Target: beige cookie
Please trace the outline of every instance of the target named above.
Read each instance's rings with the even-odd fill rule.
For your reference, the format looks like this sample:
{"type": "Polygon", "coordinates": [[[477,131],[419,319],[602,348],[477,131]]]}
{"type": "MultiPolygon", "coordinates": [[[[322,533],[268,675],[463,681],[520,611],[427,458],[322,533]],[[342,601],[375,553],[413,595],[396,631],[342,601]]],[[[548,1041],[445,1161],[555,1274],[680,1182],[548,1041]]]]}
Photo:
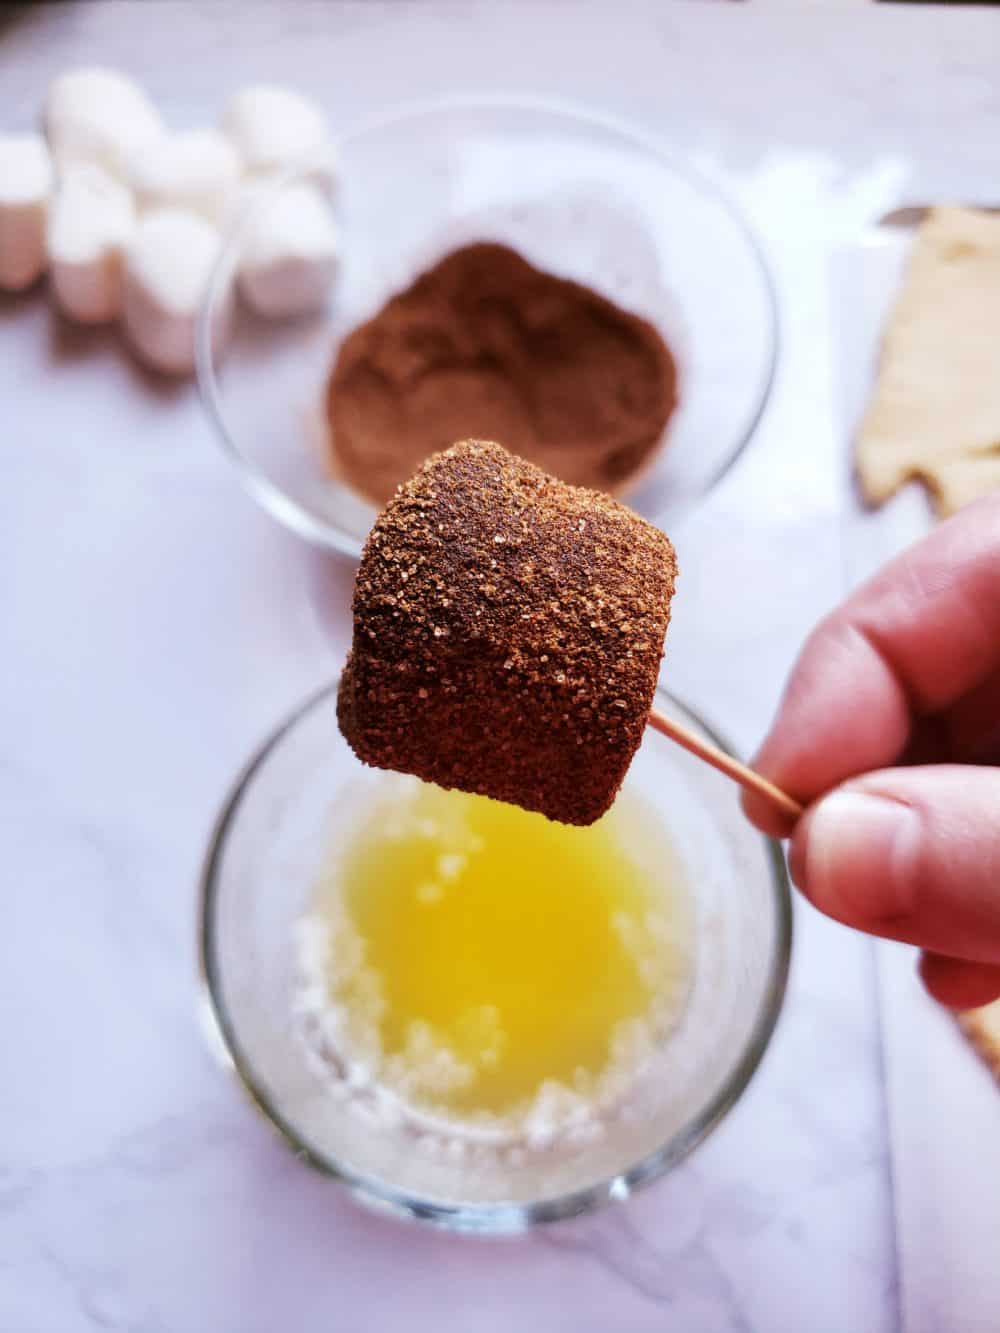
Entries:
{"type": "Polygon", "coordinates": [[[979,1008],[963,1012],[957,1018],[963,1030],[995,1075],[1000,1079],[1000,1000],[979,1008]]]}
{"type": "Polygon", "coordinates": [[[908,481],[917,477],[927,485],[939,514],[948,514],[1000,484],[1000,217],[956,207],[935,208],[917,233],[906,276],[883,337],[877,381],[859,432],[856,454],[857,473],[867,501],[883,503],[908,481]]]}

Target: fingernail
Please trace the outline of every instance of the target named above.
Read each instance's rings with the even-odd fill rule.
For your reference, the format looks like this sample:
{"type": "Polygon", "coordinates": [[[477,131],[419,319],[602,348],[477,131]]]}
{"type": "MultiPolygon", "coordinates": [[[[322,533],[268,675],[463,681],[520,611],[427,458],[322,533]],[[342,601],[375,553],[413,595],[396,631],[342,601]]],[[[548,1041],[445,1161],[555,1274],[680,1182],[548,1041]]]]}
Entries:
{"type": "Polygon", "coordinates": [[[803,847],[796,848],[791,868],[798,884],[820,911],[865,929],[908,914],[912,906],[913,876],[909,872],[920,837],[920,817],[911,807],[886,797],[848,790],[837,792],[822,800],[808,817],[803,847]]]}

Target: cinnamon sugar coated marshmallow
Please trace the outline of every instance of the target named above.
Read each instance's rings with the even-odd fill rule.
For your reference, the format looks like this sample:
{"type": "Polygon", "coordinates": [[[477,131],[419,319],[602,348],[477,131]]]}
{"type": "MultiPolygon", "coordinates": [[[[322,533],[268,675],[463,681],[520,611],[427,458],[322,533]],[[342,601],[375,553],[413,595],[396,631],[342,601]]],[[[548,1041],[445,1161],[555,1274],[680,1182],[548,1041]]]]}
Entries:
{"type": "Polygon", "coordinates": [[[378,519],[367,540],[355,585],[353,642],[340,687],[338,713],[341,730],[358,757],[369,765],[411,773],[425,780],[513,803],[568,824],[590,825],[611,806],[641,740],[656,684],[677,570],[673,546],[664,534],[606,495],[558,481],[492,443],[468,440],[430,458],[398,492],[378,519]]]}

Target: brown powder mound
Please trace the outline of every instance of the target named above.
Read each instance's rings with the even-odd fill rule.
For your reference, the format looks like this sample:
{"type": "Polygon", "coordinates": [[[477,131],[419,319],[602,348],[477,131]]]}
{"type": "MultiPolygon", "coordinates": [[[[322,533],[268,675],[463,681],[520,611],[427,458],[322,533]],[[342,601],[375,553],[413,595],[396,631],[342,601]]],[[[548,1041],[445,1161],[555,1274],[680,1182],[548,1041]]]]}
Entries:
{"type": "Polygon", "coordinates": [[[658,445],[677,400],[676,362],[655,327],[585,287],[536,269],[513,250],[498,244],[478,243],[454,251],[395,297],[371,320],[355,329],[342,344],[327,388],[327,410],[335,469],[350,486],[382,505],[429,454],[478,432],[499,436],[512,451],[569,482],[614,491],[628,481],[658,445]]]}
{"type": "Polygon", "coordinates": [[[613,802],[641,739],[655,688],[676,574],[674,548],[663,533],[605,495],[561,483],[491,442],[466,441],[430,459],[397,494],[370,532],[354,587],[354,640],[338,694],[338,717],[343,734],[362,761],[523,806],[565,823],[587,825],[601,816],[613,802]]]}

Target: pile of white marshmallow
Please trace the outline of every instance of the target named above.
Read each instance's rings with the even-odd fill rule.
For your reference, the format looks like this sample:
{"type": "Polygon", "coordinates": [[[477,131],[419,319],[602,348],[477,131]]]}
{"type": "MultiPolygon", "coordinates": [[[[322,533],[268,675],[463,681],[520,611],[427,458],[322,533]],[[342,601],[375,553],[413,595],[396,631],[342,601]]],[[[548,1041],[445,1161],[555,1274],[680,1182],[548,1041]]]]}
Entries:
{"type": "MultiPolygon", "coordinates": [[[[193,367],[195,326],[224,235],[247,205],[283,171],[308,166],[308,178],[289,186],[242,231],[236,281],[241,297],[260,314],[279,318],[302,313],[323,303],[337,268],[338,239],[327,201],[333,185],[334,157],[327,121],[320,108],[292,90],[260,84],[239,90],[225,108],[220,127],[171,132],[148,97],[132,79],[112,70],[89,68],[62,74],[50,87],[44,110],[45,134],[0,134],[0,289],[22,291],[48,271],[52,295],[66,317],[91,326],[119,320],[131,349],[149,366],[171,374],[186,374],[193,367]]],[[[224,337],[228,320],[225,299],[215,336],[224,337]]]]}

